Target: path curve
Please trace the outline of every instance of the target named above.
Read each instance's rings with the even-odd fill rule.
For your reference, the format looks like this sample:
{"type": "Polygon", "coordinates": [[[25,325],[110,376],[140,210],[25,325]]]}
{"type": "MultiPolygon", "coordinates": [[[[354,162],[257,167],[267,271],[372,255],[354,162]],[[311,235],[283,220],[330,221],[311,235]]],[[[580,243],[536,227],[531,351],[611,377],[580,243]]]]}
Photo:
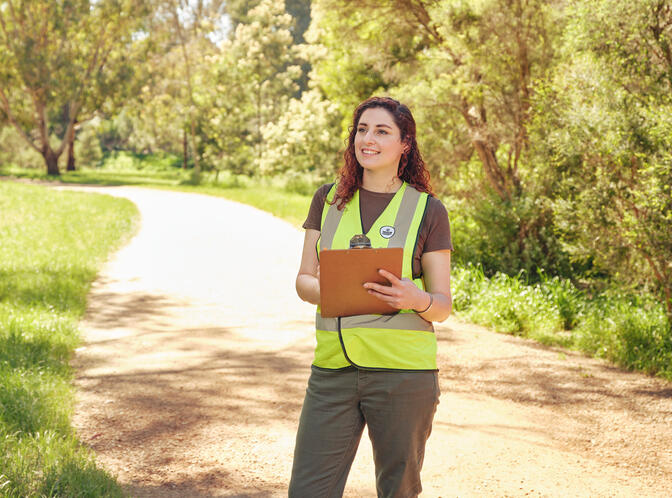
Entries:
{"type": "MultiPolygon", "coordinates": [[[[285,497],[297,423],[312,357],[314,309],[297,298],[293,286],[303,234],[287,223],[257,209],[215,197],[131,187],[77,187],[130,199],[138,206],[142,218],[140,232],[108,262],[93,285],[86,316],[81,325],[85,341],[73,359],[78,390],[74,424],[82,441],[96,452],[99,463],[117,477],[132,497],[285,497]]],[[[599,361],[539,345],[528,340],[496,333],[452,319],[438,327],[441,400],[425,457],[423,497],[546,496],[607,497],[672,496],[672,384],[638,374],[624,372],[599,361]]],[[[375,493],[370,444],[364,436],[346,490],[346,497],[374,497],[375,493]]]]}

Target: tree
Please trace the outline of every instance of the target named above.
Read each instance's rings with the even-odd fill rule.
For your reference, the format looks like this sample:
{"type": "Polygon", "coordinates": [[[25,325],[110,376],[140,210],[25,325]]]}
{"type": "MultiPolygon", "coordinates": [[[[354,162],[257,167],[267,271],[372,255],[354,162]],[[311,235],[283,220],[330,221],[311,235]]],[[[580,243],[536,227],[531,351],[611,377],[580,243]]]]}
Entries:
{"type": "Polygon", "coordinates": [[[260,164],[260,173],[268,175],[282,175],[289,181],[304,182],[310,189],[316,182],[332,179],[341,163],[344,143],[334,130],[338,130],[341,116],[334,104],[326,101],[318,90],[311,90],[303,93],[300,99],[292,99],[285,112],[276,120],[265,124],[261,132],[266,143],[267,152],[260,164]]]}
{"type": "MultiPolygon", "coordinates": [[[[511,200],[521,189],[521,164],[528,143],[527,128],[530,118],[530,103],[535,78],[543,78],[553,63],[553,44],[557,35],[552,3],[539,0],[434,1],[428,0],[399,0],[382,3],[364,0],[355,4],[341,0],[320,0],[313,5],[319,16],[313,29],[320,31],[322,43],[338,55],[316,63],[320,85],[331,98],[354,89],[352,85],[344,85],[339,69],[350,77],[348,60],[344,66],[340,61],[342,51],[357,54],[362,73],[378,76],[378,81],[361,87],[366,92],[377,90],[404,95],[409,103],[439,116],[460,129],[454,134],[455,143],[442,143],[443,156],[454,156],[460,161],[465,160],[464,139],[477,155],[490,188],[503,200],[511,200]]],[[[349,102],[350,107],[365,96],[354,85],[355,102],[349,102]]]]}
{"type": "Polygon", "coordinates": [[[203,128],[204,117],[208,111],[201,95],[211,93],[210,60],[218,52],[217,43],[225,38],[228,25],[224,20],[224,0],[200,0],[195,2],[184,0],[154,0],[152,14],[147,25],[147,39],[151,49],[143,67],[143,84],[135,98],[128,102],[126,109],[133,121],[135,128],[131,142],[145,150],[161,150],[183,155],[183,168],[192,160],[194,169],[194,180],[198,181],[203,163],[203,156],[205,145],[209,139],[203,128]]]}
{"type": "Polygon", "coordinates": [[[109,91],[118,87],[119,64],[123,64],[125,59],[124,50],[131,42],[131,34],[144,12],[144,4],[139,0],[101,0],[93,2],[87,0],[59,1],[33,0],[5,0],[0,3],[0,110],[31,147],[41,154],[44,159],[48,174],[59,175],[58,160],[68,145],[73,143],[78,116],[90,113],[109,97],[109,91]],[[51,146],[50,135],[60,129],[58,146],[51,146]]]}
{"type": "Polygon", "coordinates": [[[293,23],[292,17],[285,12],[284,1],[264,0],[248,13],[248,22],[238,24],[231,39],[221,43],[218,54],[211,59],[213,71],[212,80],[215,84],[210,88],[202,88],[201,98],[209,110],[204,126],[204,131],[210,139],[207,148],[212,161],[222,163],[234,172],[251,174],[262,163],[265,152],[265,144],[262,130],[267,123],[274,121],[285,112],[290,98],[298,89],[296,82],[301,74],[297,50],[292,44],[291,27],[293,23]]]}
{"type": "Polygon", "coordinates": [[[659,294],[672,324],[672,128],[672,2],[668,0],[644,0],[640,2],[624,3],[613,0],[576,0],[572,14],[572,21],[566,32],[566,63],[560,67],[539,103],[545,110],[535,132],[544,146],[541,153],[550,159],[555,176],[549,179],[561,190],[555,205],[556,223],[568,248],[576,258],[593,261],[597,269],[612,275],[620,282],[653,287],[659,294]]]}

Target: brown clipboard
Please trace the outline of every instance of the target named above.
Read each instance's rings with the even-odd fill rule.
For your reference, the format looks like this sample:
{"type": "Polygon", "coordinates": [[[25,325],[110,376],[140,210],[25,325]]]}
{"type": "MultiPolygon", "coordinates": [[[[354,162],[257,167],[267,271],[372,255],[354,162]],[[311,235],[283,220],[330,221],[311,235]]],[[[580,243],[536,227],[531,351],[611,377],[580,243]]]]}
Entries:
{"type": "Polygon", "coordinates": [[[321,317],[333,317],[369,314],[389,314],[399,311],[374,296],[369,294],[363,286],[364,282],[376,282],[389,286],[389,281],[378,273],[378,269],[385,269],[401,279],[403,255],[403,248],[357,248],[341,250],[324,250],[320,252],[320,281],[321,317]]]}

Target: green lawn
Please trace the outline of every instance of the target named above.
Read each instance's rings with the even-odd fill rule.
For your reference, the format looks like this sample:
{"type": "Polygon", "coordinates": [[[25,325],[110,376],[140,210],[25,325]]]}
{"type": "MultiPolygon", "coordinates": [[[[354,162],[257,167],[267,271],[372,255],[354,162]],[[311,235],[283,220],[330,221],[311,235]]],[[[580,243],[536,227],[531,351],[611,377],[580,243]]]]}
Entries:
{"type": "Polygon", "coordinates": [[[113,249],[132,233],[137,215],[136,207],[126,200],[99,195],[52,190],[39,186],[0,181],[0,495],[10,497],[45,496],[79,496],[83,497],[122,496],[121,488],[110,476],[96,467],[93,457],[76,439],[70,424],[73,402],[72,372],[68,362],[79,341],[78,322],[85,310],[86,295],[99,267],[113,249]]]}

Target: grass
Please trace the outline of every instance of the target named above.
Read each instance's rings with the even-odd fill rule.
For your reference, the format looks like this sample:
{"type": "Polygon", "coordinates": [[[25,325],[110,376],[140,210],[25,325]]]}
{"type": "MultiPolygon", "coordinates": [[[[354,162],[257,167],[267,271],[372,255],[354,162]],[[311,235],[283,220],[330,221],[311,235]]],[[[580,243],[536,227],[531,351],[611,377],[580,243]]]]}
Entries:
{"type": "Polygon", "coordinates": [[[468,265],[454,270],[453,281],[454,307],[457,314],[469,321],[491,327],[498,331],[532,338],[542,343],[578,350],[590,355],[607,359],[623,367],[672,380],[672,329],[662,305],[649,296],[630,295],[612,290],[592,297],[578,290],[569,281],[556,278],[542,278],[540,283],[529,285],[521,274],[513,278],[502,273],[488,279],[479,266],[468,265]]]}
{"type": "Polygon", "coordinates": [[[0,181],[0,333],[0,495],[8,497],[44,496],[123,496],[120,487],[110,476],[96,467],[92,454],[78,443],[70,424],[73,402],[72,374],[68,361],[79,340],[77,325],[85,310],[87,292],[98,268],[108,255],[133,229],[137,211],[130,201],[97,195],[49,190],[44,187],[0,181]]]}

